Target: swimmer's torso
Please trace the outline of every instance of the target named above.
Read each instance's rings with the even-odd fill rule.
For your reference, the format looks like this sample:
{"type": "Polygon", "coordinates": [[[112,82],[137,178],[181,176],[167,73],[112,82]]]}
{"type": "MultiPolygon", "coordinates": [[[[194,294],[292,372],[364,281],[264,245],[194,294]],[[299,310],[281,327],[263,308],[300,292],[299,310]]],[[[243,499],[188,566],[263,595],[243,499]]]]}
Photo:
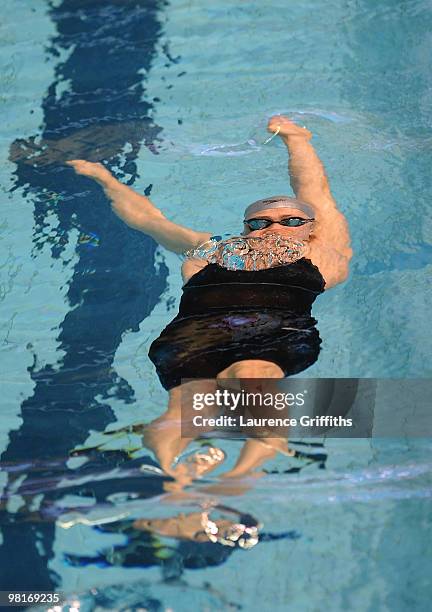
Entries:
{"type": "Polygon", "coordinates": [[[318,269],[309,259],[301,258],[293,263],[254,271],[230,270],[213,263],[207,264],[192,276],[184,285],[179,311],[181,317],[224,310],[236,311],[245,310],[275,309],[298,313],[304,315],[310,315],[312,305],[316,298],[324,289],[324,280],[318,269]]]}
{"type": "Polygon", "coordinates": [[[155,365],[162,385],[168,390],[181,384],[182,380],[192,378],[216,378],[217,374],[233,363],[248,359],[263,360],[275,363],[281,368],[286,376],[301,372],[315,362],[318,356],[321,342],[315,320],[311,314],[312,305],[316,298],[324,289],[324,280],[318,269],[309,259],[302,258],[292,263],[254,271],[229,270],[213,263],[208,264],[192,276],[184,286],[178,314],[151,345],[149,355],[155,365]]]}
{"type": "Polygon", "coordinates": [[[155,365],[162,384],[168,390],[181,384],[182,380],[190,378],[216,378],[217,374],[233,363],[248,359],[257,359],[277,363],[287,376],[302,371],[317,360],[321,341],[311,313],[312,305],[318,295],[324,291],[325,282],[318,268],[300,252],[280,244],[281,250],[262,253],[263,257],[258,260],[253,252],[249,258],[241,256],[242,249],[204,253],[208,260],[200,258],[198,265],[186,263],[189,267],[189,276],[184,286],[178,314],[151,345],[149,355],[155,365]],[[269,255],[273,257],[273,266],[262,267],[269,255]],[[214,256],[223,258],[219,261],[228,267],[209,261],[214,256]],[[279,262],[285,257],[296,260],[284,264],[279,262]],[[254,266],[260,269],[246,269],[254,266]]]}

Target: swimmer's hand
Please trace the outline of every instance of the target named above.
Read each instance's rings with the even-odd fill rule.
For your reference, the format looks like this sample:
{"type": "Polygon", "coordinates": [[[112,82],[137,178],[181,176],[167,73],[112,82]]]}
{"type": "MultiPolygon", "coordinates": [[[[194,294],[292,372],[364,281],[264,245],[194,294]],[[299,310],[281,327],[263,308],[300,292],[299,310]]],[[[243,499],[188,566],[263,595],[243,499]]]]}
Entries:
{"type": "Polygon", "coordinates": [[[272,133],[278,132],[278,135],[282,137],[301,137],[310,140],[312,137],[312,133],[304,127],[297,126],[293,121],[282,115],[274,115],[269,119],[268,123],[267,130],[272,133]]]}
{"type": "Polygon", "coordinates": [[[78,174],[92,178],[103,185],[107,184],[114,178],[108,169],[100,163],[89,162],[85,160],[70,160],[65,163],[74,168],[75,172],[78,174]]]}

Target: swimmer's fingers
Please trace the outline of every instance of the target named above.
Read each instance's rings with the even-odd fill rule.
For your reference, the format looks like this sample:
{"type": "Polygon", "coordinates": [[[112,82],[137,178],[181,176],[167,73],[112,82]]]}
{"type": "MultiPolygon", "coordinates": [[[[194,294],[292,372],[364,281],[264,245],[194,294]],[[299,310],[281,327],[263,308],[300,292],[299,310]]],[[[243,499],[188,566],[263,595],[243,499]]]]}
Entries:
{"type": "Polygon", "coordinates": [[[288,118],[282,115],[274,115],[269,119],[267,128],[269,132],[273,133],[278,131],[280,136],[300,136],[309,139],[312,137],[312,133],[304,127],[300,127],[288,118]]]}
{"type": "Polygon", "coordinates": [[[287,117],[283,115],[275,115],[270,117],[268,123],[268,130],[274,132],[279,128],[284,131],[290,130],[294,132],[298,130],[299,128],[294,122],[287,117]]]}

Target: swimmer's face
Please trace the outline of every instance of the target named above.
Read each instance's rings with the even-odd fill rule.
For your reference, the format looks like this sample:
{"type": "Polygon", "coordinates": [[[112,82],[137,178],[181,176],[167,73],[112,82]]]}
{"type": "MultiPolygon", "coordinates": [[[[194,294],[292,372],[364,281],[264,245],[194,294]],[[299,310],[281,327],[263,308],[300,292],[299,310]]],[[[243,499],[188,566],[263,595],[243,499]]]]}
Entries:
{"type": "MultiPolygon", "coordinates": [[[[305,241],[309,239],[315,222],[309,222],[295,227],[291,227],[278,224],[273,224],[263,229],[253,231],[244,223],[244,228],[243,235],[250,237],[263,237],[268,234],[279,234],[284,237],[289,238],[293,238],[305,241]]],[[[309,219],[308,215],[301,210],[288,208],[276,208],[274,209],[267,209],[249,216],[248,219],[264,219],[276,222],[292,217],[296,217],[304,219],[309,219]]]]}

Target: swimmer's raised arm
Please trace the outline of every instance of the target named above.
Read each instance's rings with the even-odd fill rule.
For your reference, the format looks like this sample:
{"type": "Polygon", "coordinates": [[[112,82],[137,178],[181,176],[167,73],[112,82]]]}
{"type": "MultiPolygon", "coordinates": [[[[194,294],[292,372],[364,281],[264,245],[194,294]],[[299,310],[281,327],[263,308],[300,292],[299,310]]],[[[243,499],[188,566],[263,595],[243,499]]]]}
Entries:
{"type": "Polygon", "coordinates": [[[327,245],[336,250],[349,260],[353,254],[350,246],[350,238],[347,220],[338,207],[331,193],[326,173],[323,165],[310,141],[312,134],[309,130],[298,126],[286,117],[281,115],[271,117],[268,124],[268,131],[275,132],[280,126],[279,135],[287,147],[289,154],[289,162],[288,166],[291,186],[297,198],[313,205],[316,212],[316,227],[314,231],[314,240],[327,245]]]}
{"type": "Polygon", "coordinates": [[[349,263],[353,253],[350,244],[350,236],[347,220],[338,207],[331,193],[329,184],[324,167],[310,142],[312,135],[310,131],[298,126],[286,117],[282,116],[275,116],[269,119],[268,128],[270,132],[277,132],[287,147],[289,155],[289,162],[288,167],[291,186],[297,198],[312,205],[315,211],[315,221],[311,237],[308,243],[309,257],[318,266],[326,281],[326,289],[345,281],[349,275],[349,263]]]}
{"type": "Polygon", "coordinates": [[[196,247],[210,238],[211,234],[207,232],[199,232],[179,225],[167,219],[159,209],[145,196],[139,194],[128,186],[121,183],[101,164],[89,162],[82,160],[71,160],[66,163],[73,167],[77,173],[93,179],[101,185],[106,195],[110,199],[113,212],[130,227],[151,236],[157,243],[174,252],[181,253],[188,249],[196,247]]]}

